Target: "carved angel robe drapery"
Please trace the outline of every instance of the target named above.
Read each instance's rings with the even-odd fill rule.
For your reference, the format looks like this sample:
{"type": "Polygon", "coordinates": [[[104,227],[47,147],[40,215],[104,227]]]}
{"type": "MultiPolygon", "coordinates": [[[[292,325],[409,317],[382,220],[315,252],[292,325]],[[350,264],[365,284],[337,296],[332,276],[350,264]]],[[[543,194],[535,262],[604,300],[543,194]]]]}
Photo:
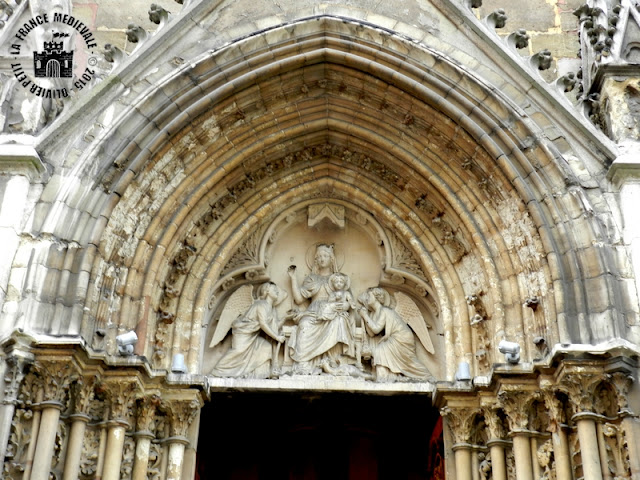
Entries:
{"type": "Polygon", "coordinates": [[[256,300],[244,315],[235,320],[232,325],[232,346],[220,359],[212,372],[213,375],[224,377],[240,377],[252,375],[261,376],[268,376],[270,363],[272,358],[272,348],[273,342],[262,335],[262,323],[270,325],[272,330],[278,331],[276,309],[265,300],[256,300]]]}
{"type": "Polygon", "coordinates": [[[371,316],[372,323],[375,328],[374,333],[384,332],[383,336],[375,336],[370,340],[374,366],[380,365],[386,367],[392,372],[402,374],[410,378],[423,379],[430,375],[426,367],[417,360],[416,355],[415,337],[411,329],[393,309],[382,306],[379,311],[371,316]]]}

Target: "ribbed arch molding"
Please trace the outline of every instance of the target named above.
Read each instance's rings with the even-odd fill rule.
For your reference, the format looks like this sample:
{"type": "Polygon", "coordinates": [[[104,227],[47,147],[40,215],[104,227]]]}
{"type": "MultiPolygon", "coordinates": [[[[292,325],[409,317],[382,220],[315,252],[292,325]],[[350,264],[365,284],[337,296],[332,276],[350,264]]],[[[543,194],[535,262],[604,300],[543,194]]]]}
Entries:
{"type": "Polygon", "coordinates": [[[94,186],[106,195],[92,210],[92,223],[64,223],[54,201],[43,230],[72,232],[71,237],[88,246],[80,263],[87,266],[88,284],[68,286],[85,293],[82,332],[91,344],[106,325],[137,329],[143,340],[137,350],[165,369],[173,353],[187,351],[190,371],[197,371],[207,304],[228,260],[245,238],[292,206],[318,198],[334,200],[372,213],[383,227],[395,232],[419,260],[440,306],[438,321],[445,335],[447,379],[460,359],[472,363],[476,373],[486,373],[498,357],[496,345],[486,345],[488,353],[482,358],[483,337],[521,341],[527,360],[543,354],[533,346],[533,336],[544,336],[549,345],[559,341],[592,342],[620,333],[617,313],[603,299],[592,305],[582,285],[585,277],[584,250],[591,251],[589,275],[614,295],[616,287],[606,273],[612,268],[603,254],[592,247],[597,237],[578,195],[563,195],[567,185],[576,184],[569,167],[530,116],[471,72],[426,47],[419,48],[384,31],[331,18],[309,19],[302,35],[289,37],[285,28],[258,33],[212,53],[205,53],[148,87],[77,164],[78,177],[90,172],[94,186]],[[465,297],[478,296],[487,315],[480,329],[469,325],[479,307],[465,297]],[[608,327],[596,333],[587,325],[587,311],[601,313],[608,327]],[[540,304],[535,310],[522,305],[535,296],[540,304]],[[579,236],[572,231],[577,224],[582,228],[579,236]]]}

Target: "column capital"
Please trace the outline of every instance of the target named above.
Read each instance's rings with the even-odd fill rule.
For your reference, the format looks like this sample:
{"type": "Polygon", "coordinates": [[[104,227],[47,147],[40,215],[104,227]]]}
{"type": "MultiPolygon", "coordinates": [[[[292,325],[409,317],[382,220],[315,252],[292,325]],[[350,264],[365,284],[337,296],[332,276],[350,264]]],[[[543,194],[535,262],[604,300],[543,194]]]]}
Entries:
{"type": "Polygon", "coordinates": [[[549,417],[549,426],[547,430],[552,433],[556,432],[561,428],[560,426],[567,423],[567,420],[563,404],[557,396],[557,390],[552,387],[542,389],[542,395],[549,417]]]}
{"type": "Polygon", "coordinates": [[[170,437],[186,437],[188,428],[195,419],[203,405],[203,401],[196,391],[194,394],[188,395],[192,398],[182,398],[169,400],[163,403],[163,409],[169,418],[170,432],[170,437]]]}
{"type": "Polygon", "coordinates": [[[630,390],[635,380],[632,374],[625,372],[617,372],[605,375],[606,379],[615,387],[617,395],[616,400],[617,400],[618,408],[620,414],[632,415],[633,413],[629,407],[628,396],[630,390]]]}
{"type": "Polygon", "coordinates": [[[500,404],[506,413],[510,431],[513,432],[529,431],[529,408],[532,402],[540,397],[540,392],[536,390],[526,390],[518,389],[514,388],[504,389],[499,392],[498,397],[500,404]]]}
{"type": "Polygon", "coordinates": [[[455,407],[445,406],[440,411],[441,415],[445,418],[454,438],[454,444],[461,446],[469,444],[474,421],[476,417],[482,411],[476,407],[455,407]]]}
{"type": "Polygon", "coordinates": [[[75,415],[81,415],[90,416],[91,404],[95,398],[95,388],[99,385],[100,381],[97,376],[85,376],[79,375],[71,387],[71,391],[73,402],[73,411],[75,415]]]}
{"type": "Polygon", "coordinates": [[[498,404],[494,404],[490,405],[484,406],[482,410],[489,433],[489,441],[500,441],[506,438],[506,431],[504,419],[504,413],[498,404]],[[502,413],[503,416],[499,415],[502,413]]]}
{"type": "Polygon", "coordinates": [[[3,380],[4,382],[4,393],[2,403],[15,405],[17,402],[20,389],[20,386],[25,375],[25,370],[26,366],[32,363],[33,359],[20,356],[12,355],[5,358],[5,362],[6,366],[3,380]]]}
{"type": "Polygon", "coordinates": [[[136,430],[139,432],[151,432],[153,429],[153,423],[157,410],[162,406],[162,400],[159,394],[155,393],[152,393],[138,399],[136,407],[136,430]]]}
{"type": "Polygon", "coordinates": [[[581,372],[572,372],[563,376],[561,383],[557,389],[567,394],[575,413],[583,413],[594,412],[596,408],[595,388],[604,380],[606,380],[605,375],[601,373],[581,372]]]}
{"type": "Polygon", "coordinates": [[[32,367],[38,378],[38,382],[43,389],[43,401],[57,402],[65,404],[68,397],[71,382],[75,380],[78,375],[72,364],[67,360],[37,359],[32,367]]]}
{"type": "Polygon", "coordinates": [[[114,421],[123,421],[128,423],[132,413],[135,400],[142,390],[139,381],[137,377],[129,377],[125,378],[117,377],[107,378],[100,384],[100,388],[106,395],[109,407],[109,420],[114,421]]]}

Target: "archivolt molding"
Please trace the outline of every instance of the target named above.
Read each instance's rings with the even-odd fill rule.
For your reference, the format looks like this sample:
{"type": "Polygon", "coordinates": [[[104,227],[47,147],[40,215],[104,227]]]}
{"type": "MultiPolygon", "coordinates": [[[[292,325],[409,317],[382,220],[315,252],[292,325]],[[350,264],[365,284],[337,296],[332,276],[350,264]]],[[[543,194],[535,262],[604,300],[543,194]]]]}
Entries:
{"type": "MultiPolygon", "coordinates": [[[[412,245],[436,290],[451,344],[456,330],[464,337],[448,359],[474,356],[465,297],[485,289],[495,336],[519,336],[532,324],[537,334],[548,333],[548,343],[573,338],[586,342],[609,337],[617,328],[616,312],[610,312],[612,327],[602,332],[591,332],[585,313],[602,307],[591,304],[582,288],[567,290],[572,281],[585,275],[576,247],[584,245],[571,235],[576,222],[583,225],[579,236],[593,238],[584,206],[563,192],[567,182],[578,186],[567,165],[529,118],[468,73],[425,48],[414,47],[406,57],[359,35],[355,28],[327,18],[309,27],[305,36],[268,46],[246,40],[187,65],[143,94],[135,109],[127,110],[74,167],[78,175],[91,160],[97,199],[86,223],[65,223],[74,216],[68,206],[53,209],[40,227],[61,235],[67,230],[92,244],[79,256],[86,272],[73,295],[85,304],[83,335],[91,337],[99,309],[112,313],[110,323],[121,328],[137,328],[149,342],[157,325],[166,324],[172,351],[189,351],[189,367],[195,372],[201,326],[213,283],[242,241],[263,221],[292,199],[339,198],[378,215],[386,229],[398,231],[406,244],[418,237],[422,245],[412,245]],[[541,298],[541,307],[532,312],[522,306],[525,298],[541,298]],[[115,290],[114,302],[104,308],[104,295],[115,290]],[[552,330],[547,320],[560,318],[558,333],[552,330]]],[[[595,278],[606,271],[607,260],[598,252],[599,261],[589,275],[595,278]]]]}

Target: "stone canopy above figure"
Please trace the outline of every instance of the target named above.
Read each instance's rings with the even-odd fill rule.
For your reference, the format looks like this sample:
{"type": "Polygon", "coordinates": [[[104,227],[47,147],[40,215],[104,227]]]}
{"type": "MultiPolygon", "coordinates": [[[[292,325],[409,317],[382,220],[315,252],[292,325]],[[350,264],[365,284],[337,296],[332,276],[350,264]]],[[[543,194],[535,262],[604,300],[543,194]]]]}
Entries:
{"type": "Polygon", "coordinates": [[[285,376],[293,378],[317,375],[364,379],[379,382],[420,382],[432,380],[433,376],[417,353],[417,344],[427,355],[435,352],[426,321],[419,307],[409,295],[400,291],[393,293],[382,287],[367,288],[356,297],[352,291],[350,275],[340,271],[336,257],[336,246],[328,243],[318,243],[310,247],[313,251],[313,261],[307,274],[301,280],[297,265],[290,265],[287,269],[288,285],[277,285],[270,281],[259,286],[255,298],[252,285],[240,286],[231,293],[223,307],[209,347],[215,350],[224,350],[208,374],[215,377],[250,378],[279,378],[285,376]],[[288,296],[286,290],[291,292],[292,308],[279,314],[277,308],[288,296]]]}

